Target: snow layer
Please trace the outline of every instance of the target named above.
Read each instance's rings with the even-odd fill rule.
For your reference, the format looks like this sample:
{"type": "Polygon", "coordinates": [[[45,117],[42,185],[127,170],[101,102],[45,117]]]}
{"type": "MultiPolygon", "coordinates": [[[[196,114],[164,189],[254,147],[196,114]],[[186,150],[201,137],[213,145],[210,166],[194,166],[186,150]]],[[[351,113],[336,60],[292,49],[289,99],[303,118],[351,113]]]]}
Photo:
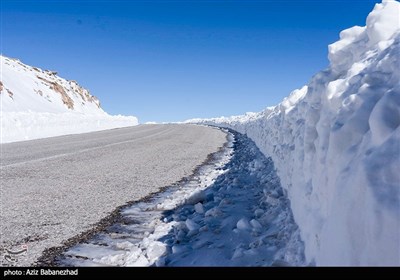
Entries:
{"type": "Polygon", "coordinates": [[[1,143],[33,139],[66,134],[79,133],[135,125],[139,124],[136,117],[114,116],[109,115],[101,109],[99,100],[82,87],[75,81],[68,81],[59,77],[56,72],[37,68],[26,65],[16,59],[0,56],[1,68],[0,79],[1,117],[1,143]]]}
{"type": "Polygon", "coordinates": [[[265,154],[272,157],[284,188],[288,191],[295,220],[299,226],[305,245],[305,255],[309,263],[319,265],[400,265],[400,71],[400,3],[395,1],[385,1],[377,5],[368,16],[366,27],[353,27],[340,32],[340,40],[329,46],[330,67],[314,76],[308,86],[294,91],[277,106],[258,113],[249,113],[243,116],[189,121],[232,128],[251,137],[265,154]]]}

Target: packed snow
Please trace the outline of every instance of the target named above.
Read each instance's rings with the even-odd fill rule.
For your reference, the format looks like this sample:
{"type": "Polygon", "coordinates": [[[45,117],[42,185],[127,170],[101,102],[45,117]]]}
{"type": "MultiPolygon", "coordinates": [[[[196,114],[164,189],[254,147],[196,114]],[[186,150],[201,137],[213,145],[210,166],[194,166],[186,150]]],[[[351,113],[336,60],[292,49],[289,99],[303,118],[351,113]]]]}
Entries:
{"type": "Polygon", "coordinates": [[[101,265],[124,266],[282,266],[304,265],[304,247],[300,237],[298,228],[293,219],[288,200],[280,184],[271,159],[264,156],[250,139],[235,132],[235,142],[230,135],[230,144],[222,151],[214,155],[213,160],[200,168],[198,172],[187,181],[172,187],[148,200],[131,205],[121,211],[122,221],[99,233],[91,239],[66,250],[57,260],[57,264],[71,266],[97,266],[101,265]]]}
{"type": "Polygon", "coordinates": [[[1,143],[20,141],[60,135],[80,133],[122,127],[137,125],[138,121],[136,117],[128,116],[111,116],[101,109],[99,100],[85,89],[78,85],[77,81],[69,81],[59,77],[56,72],[29,66],[16,59],[0,56],[0,91],[1,143]]]}
{"type": "Polygon", "coordinates": [[[356,26],[340,32],[340,40],[329,46],[330,67],[314,76],[308,86],[294,91],[278,105],[259,113],[251,113],[241,116],[205,120],[197,119],[190,122],[228,127],[248,135],[266,156],[271,156],[277,169],[283,188],[287,190],[295,220],[299,227],[302,239],[305,244],[306,263],[320,265],[400,265],[400,37],[400,3],[395,1],[384,1],[376,6],[368,16],[365,27],[356,26]]]}

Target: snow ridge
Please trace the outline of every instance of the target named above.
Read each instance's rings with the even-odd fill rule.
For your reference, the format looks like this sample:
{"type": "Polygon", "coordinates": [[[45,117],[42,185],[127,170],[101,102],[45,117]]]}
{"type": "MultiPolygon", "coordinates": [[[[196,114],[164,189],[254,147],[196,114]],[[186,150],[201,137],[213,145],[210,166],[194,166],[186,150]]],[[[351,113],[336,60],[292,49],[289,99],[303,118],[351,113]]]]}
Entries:
{"type": "Polygon", "coordinates": [[[249,113],[243,116],[187,121],[231,128],[246,134],[254,140],[263,153],[272,157],[284,188],[288,191],[295,220],[300,228],[301,236],[305,244],[305,255],[308,263],[319,265],[400,265],[400,75],[400,2],[388,0],[376,5],[372,12],[368,15],[365,27],[356,26],[340,32],[340,40],[329,46],[329,68],[315,75],[309,85],[294,91],[278,105],[259,113],[249,113]]]}
{"type": "Polygon", "coordinates": [[[2,143],[47,137],[66,134],[86,132],[127,126],[138,125],[137,117],[115,116],[109,116],[100,106],[100,101],[75,81],[69,81],[59,77],[56,72],[29,66],[16,59],[0,56],[1,69],[0,80],[1,115],[2,143]]]}

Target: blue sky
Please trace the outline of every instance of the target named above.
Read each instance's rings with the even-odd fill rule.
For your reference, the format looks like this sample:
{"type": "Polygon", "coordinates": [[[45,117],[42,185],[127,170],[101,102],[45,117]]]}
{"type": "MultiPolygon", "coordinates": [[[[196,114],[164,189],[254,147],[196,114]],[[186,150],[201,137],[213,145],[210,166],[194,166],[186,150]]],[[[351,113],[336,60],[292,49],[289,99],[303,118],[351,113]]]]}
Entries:
{"type": "Polygon", "coordinates": [[[18,58],[26,64],[57,71],[61,77],[76,80],[100,99],[105,110],[111,114],[137,115],[140,122],[155,121],[177,121],[195,117],[229,116],[251,111],[259,111],[268,106],[276,105],[293,90],[307,83],[315,73],[327,67],[327,45],[337,40],[341,30],[356,25],[365,25],[365,19],[377,1],[359,0],[255,1],[139,1],[31,0],[1,0],[1,51],[4,55],[18,58]]]}

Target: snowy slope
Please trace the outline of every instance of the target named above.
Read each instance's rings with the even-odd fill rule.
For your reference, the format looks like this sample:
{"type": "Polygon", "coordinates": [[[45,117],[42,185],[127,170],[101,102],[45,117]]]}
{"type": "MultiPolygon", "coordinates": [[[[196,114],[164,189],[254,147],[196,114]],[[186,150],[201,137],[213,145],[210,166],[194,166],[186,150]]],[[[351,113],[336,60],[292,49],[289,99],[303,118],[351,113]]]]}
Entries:
{"type": "Polygon", "coordinates": [[[305,246],[306,261],[320,265],[400,265],[400,21],[400,3],[395,1],[383,1],[368,15],[365,27],[356,26],[340,32],[340,40],[329,46],[330,67],[314,76],[308,86],[294,91],[278,105],[263,112],[228,118],[189,121],[229,127],[249,135],[266,155],[270,155],[273,159],[283,186],[287,190],[295,220],[299,226],[305,246]]]}
{"type": "Polygon", "coordinates": [[[99,100],[76,82],[63,79],[58,76],[56,72],[44,70],[26,65],[16,59],[0,56],[1,65],[0,82],[2,144],[3,143],[66,134],[92,131],[120,127],[136,125],[138,122],[136,117],[110,116],[101,109],[99,100]]]}

